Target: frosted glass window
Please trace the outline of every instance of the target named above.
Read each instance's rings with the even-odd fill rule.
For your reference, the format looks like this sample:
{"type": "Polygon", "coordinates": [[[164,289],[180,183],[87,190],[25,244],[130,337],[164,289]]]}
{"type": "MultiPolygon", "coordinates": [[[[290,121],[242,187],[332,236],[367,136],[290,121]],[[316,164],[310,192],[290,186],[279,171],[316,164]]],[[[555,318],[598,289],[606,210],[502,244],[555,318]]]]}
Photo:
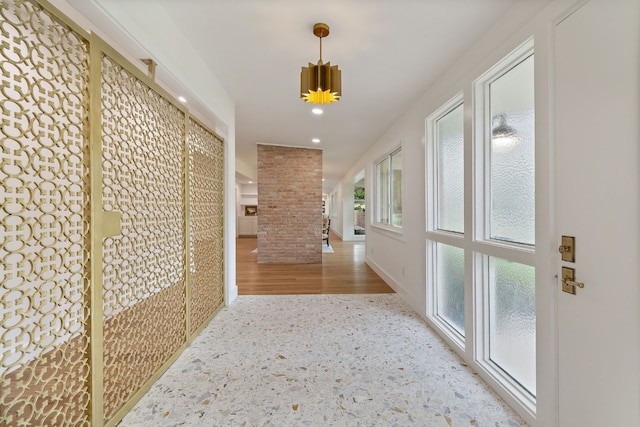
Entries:
{"type": "Polygon", "coordinates": [[[402,151],[398,150],[390,155],[392,173],[391,178],[391,213],[392,225],[395,227],[402,227],[403,213],[402,206],[402,178],[403,172],[402,155],[402,151]]]}
{"type": "Polygon", "coordinates": [[[535,243],[535,179],[534,90],[534,60],[532,55],[490,83],[490,106],[491,128],[490,161],[490,226],[489,234],[491,239],[531,245],[535,243]]]}
{"type": "Polygon", "coordinates": [[[376,211],[375,221],[384,224],[389,224],[389,166],[390,160],[387,158],[376,164],[376,211]]]}
{"type": "Polygon", "coordinates": [[[512,262],[489,256],[489,359],[493,362],[534,396],[536,392],[536,325],[535,302],[535,271],[534,267],[512,262]]]}
{"type": "Polygon", "coordinates": [[[437,190],[437,228],[441,230],[464,233],[464,183],[463,106],[460,105],[436,121],[437,190]]]}
{"type": "Polygon", "coordinates": [[[464,250],[456,247],[440,243],[436,243],[436,285],[437,303],[436,314],[459,333],[464,337],[465,331],[464,277],[464,250]]]}

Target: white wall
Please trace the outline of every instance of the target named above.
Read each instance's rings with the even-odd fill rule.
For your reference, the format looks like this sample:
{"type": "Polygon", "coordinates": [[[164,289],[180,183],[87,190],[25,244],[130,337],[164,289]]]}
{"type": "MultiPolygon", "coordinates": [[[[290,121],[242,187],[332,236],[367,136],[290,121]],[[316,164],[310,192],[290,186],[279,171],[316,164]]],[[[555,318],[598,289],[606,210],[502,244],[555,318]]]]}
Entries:
{"type": "Polygon", "coordinates": [[[351,183],[344,183],[342,187],[342,208],[341,212],[338,216],[342,218],[341,225],[342,241],[352,241],[354,236],[353,227],[353,194],[354,188],[351,183]]]}
{"type": "MultiPolygon", "coordinates": [[[[537,245],[537,267],[545,279],[553,276],[550,251],[553,247],[550,189],[549,117],[553,112],[549,100],[550,82],[549,73],[551,54],[549,45],[552,23],[577,1],[571,0],[555,0],[545,7],[543,2],[521,2],[510,10],[508,19],[503,19],[473,45],[405,111],[389,129],[377,139],[371,149],[351,168],[338,185],[338,189],[350,185],[359,171],[365,169],[369,211],[373,210],[374,162],[398,145],[402,144],[404,165],[403,186],[403,216],[404,224],[402,233],[396,233],[368,224],[366,234],[367,262],[426,320],[426,294],[425,177],[425,118],[458,93],[463,92],[465,105],[470,107],[472,103],[471,93],[474,80],[530,37],[535,38],[536,72],[536,136],[539,149],[536,154],[536,185],[541,187],[537,202],[537,237],[546,239],[537,245]]],[[[542,357],[538,356],[538,411],[537,421],[504,392],[499,392],[531,424],[545,427],[553,425],[556,412],[555,355],[555,312],[553,288],[539,285],[540,291],[535,296],[545,303],[538,307],[538,327],[539,341],[549,345],[542,357]]],[[[471,108],[465,108],[465,132],[471,132],[471,108]]],[[[474,355],[459,353],[469,361],[474,355]]]]}
{"type": "Polygon", "coordinates": [[[331,194],[329,198],[329,209],[328,213],[331,220],[331,230],[341,239],[343,239],[343,219],[344,215],[343,213],[344,209],[343,190],[343,186],[339,185],[331,194]]]}
{"type": "Polygon", "coordinates": [[[238,184],[239,191],[238,210],[238,216],[244,216],[244,206],[249,205],[258,205],[258,188],[257,184],[238,184]]]}

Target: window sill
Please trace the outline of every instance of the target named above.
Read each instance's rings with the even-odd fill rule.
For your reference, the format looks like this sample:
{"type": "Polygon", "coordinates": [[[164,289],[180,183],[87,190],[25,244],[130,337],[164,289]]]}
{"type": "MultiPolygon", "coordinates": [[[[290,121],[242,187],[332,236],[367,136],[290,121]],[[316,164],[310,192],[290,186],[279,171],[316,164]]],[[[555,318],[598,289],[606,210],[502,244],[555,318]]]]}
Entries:
{"type": "Polygon", "coordinates": [[[403,229],[401,228],[391,226],[379,223],[372,223],[371,226],[373,231],[378,233],[400,241],[404,242],[404,236],[403,229]]]}

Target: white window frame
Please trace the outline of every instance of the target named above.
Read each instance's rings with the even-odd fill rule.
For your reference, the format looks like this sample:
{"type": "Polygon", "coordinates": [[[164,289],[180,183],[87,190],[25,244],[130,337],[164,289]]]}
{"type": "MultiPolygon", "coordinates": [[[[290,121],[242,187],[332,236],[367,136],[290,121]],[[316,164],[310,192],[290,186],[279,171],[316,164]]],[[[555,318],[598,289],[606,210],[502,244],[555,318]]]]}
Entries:
{"type": "Polygon", "coordinates": [[[474,181],[472,206],[473,212],[473,238],[470,246],[473,264],[473,281],[472,292],[474,332],[473,337],[473,358],[479,369],[493,380],[497,386],[503,389],[518,402],[534,417],[536,412],[536,397],[532,395],[491,360],[489,352],[489,314],[488,305],[489,279],[489,256],[535,267],[535,246],[492,239],[490,235],[490,192],[487,185],[490,178],[490,154],[491,132],[490,101],[490,84],[511,70],[534,53],[534,42],[532,38],[526,41],[477,79],[473,85],[474,104],[473,153],[474,181]]]}
{"type": "MultiPolygon", "coordinates": [[[[465,232],[460,233],[438,229],[439,200],[438,187],[438,177],[439,171],[437,145],[437,133],[436,122],[457,108],[464,105],[464,97],[461,91],[429,116],[425,121],[426,147],[426,162],[427,168],[425,188],[427,193],[425,199],[426,225],[427,273],[426,277],[427,283],[427,317],[445,336],[449,338],[449,342],[463,352],[465,348],[465,336],[438,315],[437,305],[438,301],[438,295],[436,283],[437,279],[437,255],[436,251],[437,243],[440,243],[464,249],[465,232]]],[[[465,335],[467,335],[469,327],[467,319],[467,312],[465,308],[465,335]]],[[[469,296],[465,288],[465,306],[469,296]]],[[[465,250],[465,260],[467,255],[465,250]]]]}
{"type": "Polygon", "coordinates": [[[521,414],[530,420],[535,420],[537,399],[489,358],[489,310],[487,305],[489,294],[489,256],[534,267],[536,263],[535,246],[491,239],[489,235],[489,219],[490,197],[489,190],[490,164],[491,122],[488,96],[490,83],[507,72],[534,53],[534,43],[531,37],[477,79],[466,89],[449,100],[425,120],[425,196],[426,294],[426,320],[448,344],[462,356],[467,363],[507,401],[520,409],[521,414]],[[462,99],[464,107],[464,234],[438,229],[437,154],[434,150],[436,120],[458,106],[462,99]],[[457,331],[436,315],[437,303],[435,290],[436,270],[436,249],[437,242],[464,249],[465,323],[465,336],[461,337],[457,331]]]}
{"type": "Polygon", "coordinates": [[[373,213],[371,220],[373,226],[398,233],[402,232],[404,226],[397,226],[393,225],[392,214],[393,188],[393,166],[392,157],[398,153],[403,153],[402,160],[402,176],[400,200],[403,203],[405,179],[404,178],[405,162],[402,144],[400,144],[373,162],[374,190],[373,202],[374,206],[373,213]],[[389,179],[386,188],[379,188],[379,177],[377,171],[378,165],[386,160],[389,162],[389,179]],[[388,217],[388,223],[380,222],[378,218],[378,211],[380,207],[380,203],[379,196],[381,191],[385,191],[388,201],[384,207],[388,217]]]}

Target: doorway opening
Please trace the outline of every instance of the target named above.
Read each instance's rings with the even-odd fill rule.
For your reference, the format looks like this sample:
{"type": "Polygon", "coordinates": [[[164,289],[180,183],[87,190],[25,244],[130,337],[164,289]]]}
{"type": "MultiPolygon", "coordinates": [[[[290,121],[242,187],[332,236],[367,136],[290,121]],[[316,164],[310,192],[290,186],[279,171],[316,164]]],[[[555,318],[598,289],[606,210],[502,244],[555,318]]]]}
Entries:
{"type": "Polygon", "coordinates": [[[354,235],[366,235],[366,224],[365,220],[366,216],[365,195],[365,187],[364,178],[354,184],[354,208],[353,213],[354,235]]]}

